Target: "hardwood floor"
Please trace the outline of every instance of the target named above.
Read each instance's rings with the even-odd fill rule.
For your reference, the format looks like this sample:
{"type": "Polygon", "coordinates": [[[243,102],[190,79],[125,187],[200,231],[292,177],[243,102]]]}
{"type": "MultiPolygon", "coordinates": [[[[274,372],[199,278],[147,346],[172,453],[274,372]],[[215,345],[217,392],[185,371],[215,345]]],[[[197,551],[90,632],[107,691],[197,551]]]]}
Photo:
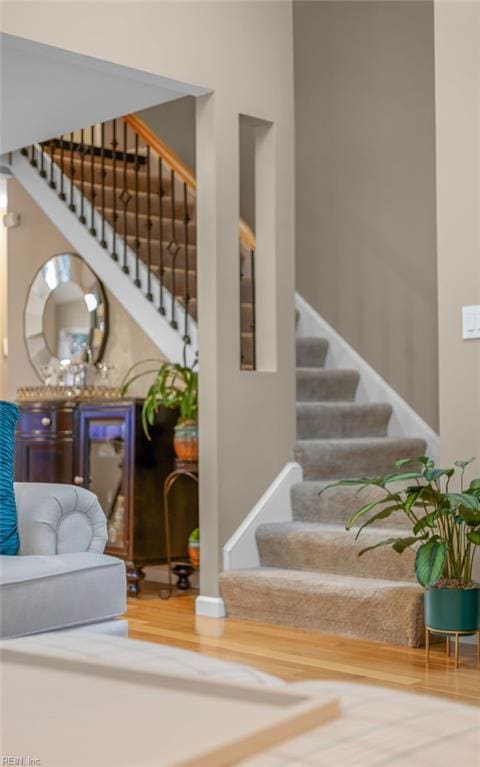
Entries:
{"type": "Polygon", "coordinates": [[[289,681],[312,679],[335,679],[353,682],[360,682],[437,695],[473,703],[480,703],[480,671],[474,645],[462,646],[460,667],[456,670],[446,662],[444,642],[432,645],[430,665],[426,668],[424,650],[385,645],[368,641],[358,640],[232,619],[221,620],[196,617],[194,613],[194,596],[184,595],[165,601],[158,598],[158,583],[143,582],[142,587],[143,592],[138,599],[129,599],[127,615],[129,622],[131,638],[176,646],[227,660],[237,661],[260,669],[289,681]]]}

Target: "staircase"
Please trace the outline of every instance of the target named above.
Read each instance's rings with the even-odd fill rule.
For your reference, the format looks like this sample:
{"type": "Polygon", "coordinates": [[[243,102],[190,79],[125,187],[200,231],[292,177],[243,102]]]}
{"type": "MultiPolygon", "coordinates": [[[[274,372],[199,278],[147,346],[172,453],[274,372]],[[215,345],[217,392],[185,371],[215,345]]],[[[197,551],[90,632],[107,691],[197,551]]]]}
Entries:
{"type": "MultiPolygon", "coordinates": [[[[119,269],[167,321],[181,342],[189,346],[195,341],[198,311],[197,293],[196,182],[193,173],[175,152],[150,130],[137,115],[128,115],[64,135],[21,150],[21,154],[44,181],[41,202],[53,194],[71,214],[73,226],[80,223],[104,252],[91,267],[101,275],[102,269],[101,259],[109,256],[119,269]]],[[[251,371],[256,368],[255,339],[255,235],[244,221],[239,223],[240,352],[239,367],[251,371]]],[[[22,180],[21,162],[12,160],[13,171],[22,180]]],[[[124,305],[136,318],[132,303],[127,300],[124,305]]],[[[161,347],[161,333],[156,332],[153,339],[161,347]]]]}
{"type": "MultiPolygon", "coordinates": [[[[358,507],[377,497],[371,489],[357,496],[355,488],[338,488],[319,495],[321,489],[336,479],[389,472],[397,458],[414,457],[425,453],[424,440],[387,437],[391,406],[382,403],[360,404],[354,402],[360,375],[354,370],[334,370],[323,367],[329,344],[322,338],[298,338],[297,343],[297,442],[294,455],[303,468],[304,480],[291,490],[292,521],[259,526],[256,536],[261,566],[255,569],[223,572],[219,585],[230,615],[343,635],[416,646],[423,640],[422,592],[413,579],[413,553],[408,550],[401,556],[383,547],[358,559],[360,549],[399,532],[380,524],[363,533],[360,546],[352,532],[345,531],[345,522],[358,507]]],[[[197,284],[196,182],[193,173],[180,158],[135,115],[128,115],[26,148],[10,158],[13,171],[46,212],[50,204],[52,220],[62,221],[64,233],[134,317],[145,310],[143,328],[160,347],[164,344],[177,355],[179,345],[190,362],[196,354],[197,284]],[[87,259],[88,242],[94,245],[87,259]]],[[[253,371],[256,366],[255,289],[256,238],[245,222],[239,221],[240,368],[253,371]]]]}
{"type": "Polygon", "coordinates": [[[395,459],[421,456],[426,450],[422,439],[387,437],[387,430],[392,408],[383,403],[358,404],[354,402],[360,374],[353,370],[324,369],[328,343],[322,338],[297,338],[297,440],[294,457],[303,467],[304,481],[293,486],[291,493],[292,522],[262,524],[257,530],[256,538],[261,568],[223,572],[220,579],[221,592],[230,616],[401,645],[417,646],[423,641],[423,592],[414,579],[414,554],[410,549],[399,555],[389,548],[380,548],[358,558],[360,550],[385,538],[400,535],[405,524],[400,514],[393,529],[391,518],[368,528],[356,542],[354,532],[344,530],[346,521],[361,506],[379,497],[381,492],[375,488],[357,493],[357,488],[334,488],[319,496],[320,489],[338,479],[392,472],[395,459]]]}

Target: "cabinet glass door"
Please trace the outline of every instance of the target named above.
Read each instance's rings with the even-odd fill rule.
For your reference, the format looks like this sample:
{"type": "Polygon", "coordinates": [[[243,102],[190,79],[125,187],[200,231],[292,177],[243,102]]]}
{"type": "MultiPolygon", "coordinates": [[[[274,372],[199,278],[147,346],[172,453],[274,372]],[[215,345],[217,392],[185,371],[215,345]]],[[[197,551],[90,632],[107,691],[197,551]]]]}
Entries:
{"type": "Polygon", "coordinates": [[[124,550],[126,543],[124,474],[125,462],[125,439],[126,423],[124,419],[113,419],[95,419],[89,420],[88,429],[88,463],[89,467],[88,488],[96,494],[107,518],[108,538],[108,548],[118,548],[124,550]]]}
{"type": "Polygon", "coordinates": [[[77,411],[77,424],[78,456],[77,472],[79,482],[96,495],[107,519],[108,540],[107,551],[118,555],[126,555],[129,545],[130,493],[132,486],[132,479],[131,475],[133,454],[132,438],[133,434],[134,405],[124,404],[111,406],[80,405],[77,411]]]}

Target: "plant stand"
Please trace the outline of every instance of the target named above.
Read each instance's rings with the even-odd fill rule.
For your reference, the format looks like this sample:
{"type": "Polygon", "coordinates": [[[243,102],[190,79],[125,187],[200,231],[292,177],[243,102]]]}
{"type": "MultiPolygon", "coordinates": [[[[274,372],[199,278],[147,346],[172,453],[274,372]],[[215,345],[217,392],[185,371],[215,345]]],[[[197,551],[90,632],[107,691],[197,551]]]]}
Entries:
{"type": "Polygon", "coordinates": [[[188,462],[175,459],[175,470],[169,474],[165,480],[163,489],[164,503],[164,517],[166,544],[166,554],[168,573],[168,583],[162,585],[159,595],[161,599],[170,599],[174,588],[172,575],[176,575],[179,580],[176,587],[182,591],[190,589],[189,577],[195,570],[189,562],[183,562],[173,565],[171,551],[170,520],[169,497],[172,489],[179,477],[184,476],[188,477],[198,485],[198,463],[194,462],[188,462]]]}
{"type": "Polygon", "coordinates": [[[430,634],[445,636],[446,638],[446,656],[449,660],[451,652],[450,641],[451,637],[455,637],[454,654],[454,667],[458,669],[459,663],[459,638],[462,636],[469,636],[476,635],[477,639],[477,661],[480,665],[480,629],[472,631],[451,631],[435,629],[427,626],[425,626],[425,640],[426,664],[428,665],[429,661],[430,641],[430,634]]]}

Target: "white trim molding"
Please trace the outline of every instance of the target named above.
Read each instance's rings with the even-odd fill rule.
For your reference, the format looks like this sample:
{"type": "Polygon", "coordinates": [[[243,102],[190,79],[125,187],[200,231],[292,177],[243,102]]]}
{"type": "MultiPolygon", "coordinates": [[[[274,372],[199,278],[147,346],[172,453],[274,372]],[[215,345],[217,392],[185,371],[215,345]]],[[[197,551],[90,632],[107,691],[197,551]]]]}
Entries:
{"type": "Polygon", "coordinates": [[[326,368],[344,368],[357,370],[361,375],[356,398],[357,402],[385,402],[391,405],[393,410],[388,429],[388,436],[403,436],[423,438],[427,445],[427,453],[434,460],[438,460],[439,448],[439,436],[418,414],[346,341],[303,297],[295,293],[295,304],[298,311],[297,336],[302,337],[308,336],[325,338],[330,342],[326,362],[326,368]]]}
{"type": "Polygon", "coordinates": [[[214,618],[224,618],[226,615],[226,610],[224,600],[219,597],[212,597],[199,595],[196,599],[195,604],[195,612],[197,616],[200,616],[214,618]]]}
{"type": "Polygon", "coordinates": [[[223,548],[223,570],[242,569],[259,567],[260,563],[256,540],[256,531],[260,524],[268,522],[278,522],[291,521],[292,515],[290,492],[291,486],[303,480],[303,469],[297,462],[288,462],[270,485],[266,491],[227,542],[223,548]]]}

